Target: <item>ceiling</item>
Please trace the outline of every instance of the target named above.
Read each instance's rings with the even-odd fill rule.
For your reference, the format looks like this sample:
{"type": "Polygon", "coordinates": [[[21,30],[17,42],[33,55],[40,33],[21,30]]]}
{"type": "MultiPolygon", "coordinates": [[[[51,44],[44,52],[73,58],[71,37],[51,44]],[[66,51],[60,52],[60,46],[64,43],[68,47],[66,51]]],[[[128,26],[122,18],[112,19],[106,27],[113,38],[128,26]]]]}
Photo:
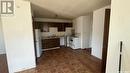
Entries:
{"type": "Polygon", "coordinates": [[[76,17],[88,14],[88,13],[92,12],[92,11],[102,7],[110,4],[110,0],[31,0],[32,5],[32,9],[34,13],[35,18],[36,17],[45,18],[56,18],[71,19],[76,18],[76,17]]]}

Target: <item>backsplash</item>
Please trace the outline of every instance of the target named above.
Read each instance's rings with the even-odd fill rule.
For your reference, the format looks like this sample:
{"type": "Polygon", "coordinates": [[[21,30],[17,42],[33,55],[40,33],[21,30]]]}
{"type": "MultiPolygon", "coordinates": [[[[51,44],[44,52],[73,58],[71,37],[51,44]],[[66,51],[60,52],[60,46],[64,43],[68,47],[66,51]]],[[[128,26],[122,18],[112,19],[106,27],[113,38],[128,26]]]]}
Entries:
{"type": "Polygon", "coordinates": [[[58,29],[55,27],[50,27],[49,30],[49,32],[42,32],[42,37],[54,36],[58,36],[71,35],[72,28],[68,27],[68,29],[67,27],[65,32],[58,32],[58,29]]]}

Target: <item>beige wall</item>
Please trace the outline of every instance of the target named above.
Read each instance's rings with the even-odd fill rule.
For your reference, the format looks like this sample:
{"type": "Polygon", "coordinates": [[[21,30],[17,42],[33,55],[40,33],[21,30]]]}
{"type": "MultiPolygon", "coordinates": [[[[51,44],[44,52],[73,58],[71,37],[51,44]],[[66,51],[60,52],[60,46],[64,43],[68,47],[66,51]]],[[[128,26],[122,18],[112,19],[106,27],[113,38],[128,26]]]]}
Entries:
{"type": "Polygon", "coordinates": [[[122,63],[122,70],[123,72],[121,73],[130,73],[130,62],[129,64],[130,60],[130,7],[129,9],[130,5],[130,0],[112,0],[111,11],[111,15],[110,30],[109,41],[108,50],[108,54],[106,73],[120,73],[118,72],[119,62],[119,51],[120,41],[123,41],[123,51],[122,56],[123,54],[122,63]]]}
{"type": "Polygon", "coordinates": [[[102,53],[103,39],[104,25],[105,13],[105,9],[110,8],[110,6],[105,6],[105,7],[98,9],[93,12],[93,20],[92,33],[92,40],[91,44],[92,50],[92,55],[93,55],[101,59],[102,59],[102,53]]]}
{"type": "Polygon", "coordinates": [[[4,35],[5,45],[7,56],[9,71],[9,73],[13,73],[19,71],[28,69],[36,67],[35,62],[34,46],[32,27],[31,11],[30,8],[30,2],[25,0],[15,0],[15,12],[13,16],[3,16],[2,19],[3,31],[4,35]]]}

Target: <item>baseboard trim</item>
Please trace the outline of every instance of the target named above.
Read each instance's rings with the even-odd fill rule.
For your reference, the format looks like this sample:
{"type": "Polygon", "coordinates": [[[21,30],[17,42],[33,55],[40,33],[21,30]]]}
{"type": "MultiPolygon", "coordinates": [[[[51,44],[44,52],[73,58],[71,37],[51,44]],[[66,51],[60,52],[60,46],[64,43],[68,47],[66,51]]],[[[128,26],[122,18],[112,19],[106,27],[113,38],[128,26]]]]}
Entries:
{"type": "Polygon", "coordinates": [[[35,69],[36,67],[36,65],[32,65],[32,66],[22,69],[20,69],[13,72],[16,73],[17,73],[27,70],[35,69]]]}
{"type": "Polygon", "coordinates": [[[100,61],[101,61],[103,60],[93,55],[90,55],[100,61]]]}

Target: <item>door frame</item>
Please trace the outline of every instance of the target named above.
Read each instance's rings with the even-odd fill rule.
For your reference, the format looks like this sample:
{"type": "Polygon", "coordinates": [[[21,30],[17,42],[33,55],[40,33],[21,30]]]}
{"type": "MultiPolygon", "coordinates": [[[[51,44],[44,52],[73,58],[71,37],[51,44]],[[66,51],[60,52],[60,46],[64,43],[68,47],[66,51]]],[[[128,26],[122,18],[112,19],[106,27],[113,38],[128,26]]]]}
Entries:
{"type": "Polygon", "coordinates": [[[102,66],[101,65],[102,69],[101,67],[101,73],[105,73],[106,72],[106,68],[107,56],[108,46],[109,32],[110,18],[111,9],[105,9],[105,14],[104,27],[103,41],[103,45],[102,58],[102,64],[101,62],[102,66]]]}

